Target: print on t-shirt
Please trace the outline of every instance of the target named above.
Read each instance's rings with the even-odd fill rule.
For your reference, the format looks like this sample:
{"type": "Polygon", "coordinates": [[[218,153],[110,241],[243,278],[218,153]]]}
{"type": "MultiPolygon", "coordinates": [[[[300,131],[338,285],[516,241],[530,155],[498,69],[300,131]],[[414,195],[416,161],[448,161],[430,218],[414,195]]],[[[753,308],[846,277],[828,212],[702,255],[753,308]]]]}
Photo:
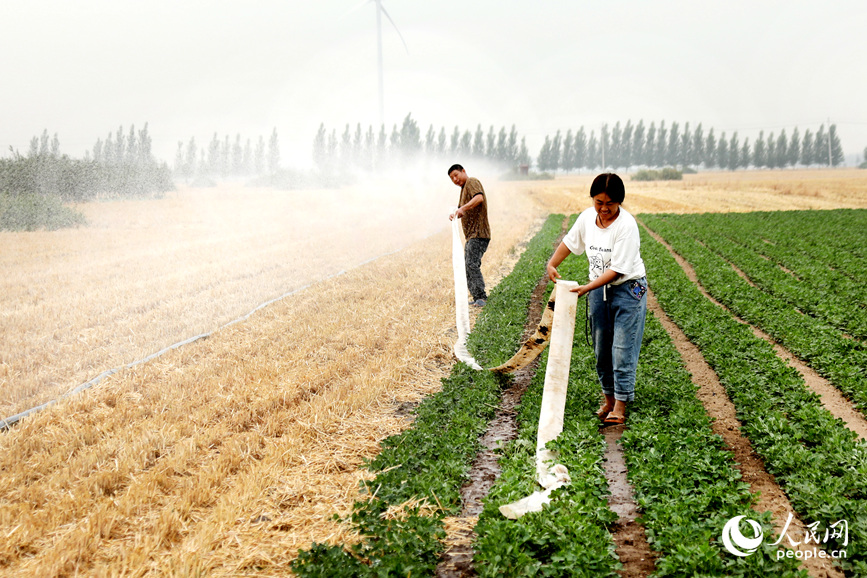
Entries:
{"type": "Polygon", "coordinates": [[[592,280],[598,277],[610,267],[611,263],[610,254],[612,249],[593,246],[590,246],[588,252],[589,266],[592,280]],[[604,253],[608,253],[608,259],[604,261],[602,254],[604,253]]]}

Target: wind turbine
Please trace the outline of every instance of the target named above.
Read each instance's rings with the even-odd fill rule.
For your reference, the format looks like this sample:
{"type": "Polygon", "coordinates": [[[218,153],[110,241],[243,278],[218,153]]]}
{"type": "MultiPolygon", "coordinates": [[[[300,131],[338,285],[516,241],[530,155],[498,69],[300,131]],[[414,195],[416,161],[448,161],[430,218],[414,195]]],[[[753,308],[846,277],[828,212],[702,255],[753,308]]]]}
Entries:
{"type": "Polygon", "coordinates": [[[396,25],[382,4],[382,0],[368,0],[366,4],[374,3],[376,7],[377,41],[378,75],[379,101],[379,113],[381,126],[384,122],[384,94],[383,71],[382,38],[382,31],[381,18],[383,14],[393,26],[401,40],[408,54],[408,48],[404,39],[396,25]]]}

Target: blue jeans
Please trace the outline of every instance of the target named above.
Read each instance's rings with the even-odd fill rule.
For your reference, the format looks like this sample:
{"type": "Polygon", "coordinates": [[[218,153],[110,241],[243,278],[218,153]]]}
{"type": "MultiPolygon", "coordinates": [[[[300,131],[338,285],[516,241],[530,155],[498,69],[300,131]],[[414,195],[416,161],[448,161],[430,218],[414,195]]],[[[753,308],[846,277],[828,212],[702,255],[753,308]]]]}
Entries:
{"type": "Polygon", "coordinates": [[[588,294],[591,332],[596,361],[596,369],[603,393],[614,396],[617,401],[630,402],[634,401],[635,376],[644,330],[647,299],[646,295],[647,281],[645,277],[640,279],[627,281],[620,285],[611,285],[595,289],[588,294]]]}

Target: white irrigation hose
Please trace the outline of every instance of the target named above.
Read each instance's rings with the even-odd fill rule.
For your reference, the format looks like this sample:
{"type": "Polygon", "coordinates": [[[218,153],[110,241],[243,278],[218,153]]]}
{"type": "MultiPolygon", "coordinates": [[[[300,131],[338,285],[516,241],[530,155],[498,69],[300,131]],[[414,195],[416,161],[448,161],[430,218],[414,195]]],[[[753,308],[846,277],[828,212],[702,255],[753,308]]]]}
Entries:
{"type": "Polygon", "coordinates": [[[577,306],[578,294],[569,290],[579,285],[575,282],[559,280],[556,285],[556,304],[551,333],[550,348],[546,371],[540,414],[536,453],[537,482],[544,489],[513,503],[501,506],[499,510],[506,518],[515,519],[529,512],[541,511],[543,506],[550,502],[550,494],[556,489],[569,483],[571,479],[565,466],[556,463],[557,454],[546,448],[546,444],[560,435],[563,425],[577,306]]]}
{"type": "Polygon", "coordinates": [[[482,369],[469,352],[466,343],[470,328],[468,305],[468,295],[464,248],[461,236],[461,226],[459,220],[456,216],[452,220],[453,244],[452,259],[453,263],[456,313],[456,322],[458,338],[454,345],[454,353],[458,360],[465,363],[477,371],[482,369]]]}
{"type": "MultiPolygon", "coordinates": [[[[403,250],[404,246],[395,250],[378,255],[355,265],[352,269],[344,269],[321,279],[289,291],[279,296],[262,303],[244,315],[222,325],[210,332],[194,336],[166,347],[140,360],[105,371],[89,381],[81,384],[57,398],[9,417],[0,420],[0,431],[4,431],[25,417],[42,410],[68,397],[94,386],[106,378],[122,370],[131,368],[156,358],[169,351],[210,336],[214,333],[237,323],[244,321],[259,310],[287,297],[311,287],[316,284],[342,275],[354,269],[403,250]]],[[[436,234],[435,232],[422,239],[426,239],[436,234]]]]}

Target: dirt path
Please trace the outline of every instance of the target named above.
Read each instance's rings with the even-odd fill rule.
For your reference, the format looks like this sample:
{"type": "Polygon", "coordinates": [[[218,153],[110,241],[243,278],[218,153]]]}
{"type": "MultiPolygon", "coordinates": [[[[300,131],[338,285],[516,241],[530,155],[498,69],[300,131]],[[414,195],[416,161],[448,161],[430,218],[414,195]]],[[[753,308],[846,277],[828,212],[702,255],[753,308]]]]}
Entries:
{"type": "MultiPolygon", "coordinates": [[[[707,413],[713,420],[711,425],[714,432],[722,437],[725,445],[733,454],[733,459],[745,482],[749,483],[751,492],[758,494],[757,509],[771,512],[776,529],[781,533],[789,514],[793,516],[791,527],[796,535],[805,531],[805,526],[795,514],[793,507],[782,489],[765,469],[763,460],[756,454],[750,442],[740,431],[741,424],[736,417],[736,410],[714,371],[708,364],[699,350],[671,320],[659,305],[653,293],[649,292],[648,308],[660,321],[671,337],[695,383],[699,388],[697,396],[704,406],[707,413]]],[[[833,567],[830,560],[812,559],[803,562],[811,577],[843,577],[842,573],[833,567]]],[[[803,543],[800,548],[805,550],[803,543]]]]}
{"type": "MultiPolygon", "coordinates": [[[[460,517],[447,519],[446,524],[447,536],[446,541],[447,547],[437,568],[436,575],[441,578],[465,578],[476,576],[473,565],[473,552],[472,543],[476,537],[474,527],[483,508],[482,502],[501,473],[499,462],[499,449],[517,436],[516,409],[535,375],[539,362],[538,358],[527,366],[515,372],[511,386],[504,390],[494,418],[480,441],[484,449],[480,451],[469,472],[470,481],[461,490],[463,508],[460,517]]],[[[540,321],[543,308],[546,302],[544,298],[547,280],[543,278],[537,285],[530,299],[527,321],[524,328],[524,338],[531,334],[540,321]]]]}
{"type": "MultiPolygon", "coordinates": [[[[749,325],[752,332],[772,345],[777,355],[800,373],[808,387],[820,396],[823,405],[833,416],[842,420],[847,427],[863,439],[867,438],[867,420],[840,391],[824,378],[777,342],[768,334],[735,315],[723,304],[711,296],[701,284],[695,271],[689,263],[672,249],[672,247],[653,231],[645,227],[651,236],[666,247],[690,279],[698,288],[705,297],[719,307],[730,313],[735,320],[744,325],[749,325]]],[[[739,274],[749,281],[744,273],[733,267],[739,274]]]]}
{"type": "Polygon", "coordinates": [[[611,494],[608,501],[609,508],[620,516],[611,529],[612,537],[616,546],[616,551],[624,567],[618,573],[624,578],[640,578],[650,575],[655,569],[655,561],[656,555],[649,546],[643,526],[636,522],[640,509],[634,498],[634,490],[627,478],[627,466],[619,441],[625,429],[623,425],[604,427],[603,434],[606,444],[604,467],[611,494]]]}

